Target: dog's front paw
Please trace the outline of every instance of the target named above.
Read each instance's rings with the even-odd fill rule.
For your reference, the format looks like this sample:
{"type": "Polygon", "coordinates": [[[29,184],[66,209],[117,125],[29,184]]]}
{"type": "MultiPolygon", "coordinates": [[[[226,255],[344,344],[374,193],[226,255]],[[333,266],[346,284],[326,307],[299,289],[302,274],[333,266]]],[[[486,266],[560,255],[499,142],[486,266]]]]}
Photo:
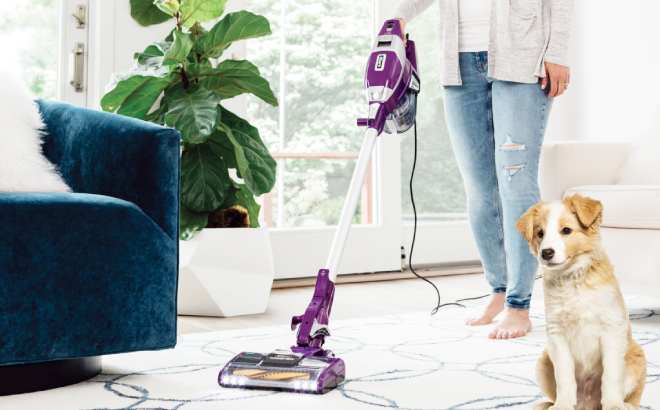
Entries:
{"type": "Polygon", "coordinates": [[[547,410],[553,406],[553,403],[551,402],[544,402],[546,403],[541,403],[537,404],[534,408],[534,410],[547,410]]]}

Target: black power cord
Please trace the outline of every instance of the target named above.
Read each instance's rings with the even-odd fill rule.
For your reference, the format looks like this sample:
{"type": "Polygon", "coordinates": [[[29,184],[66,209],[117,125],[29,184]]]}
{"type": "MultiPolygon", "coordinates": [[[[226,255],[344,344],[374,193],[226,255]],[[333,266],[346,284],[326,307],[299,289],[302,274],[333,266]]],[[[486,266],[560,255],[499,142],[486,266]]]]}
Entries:
{"type": "MultiPolygon", "coordinates": [[[[431,311],[431,315],[436,314],[439,309],[445,306],[453,305],[465,308],[466,306],[457,302],[482,299],[491,295],[487,294],[478,297],[459,299],[454,302],[442,304],[441,301],[441,296],[439,291],[435,284],[430,281],[426,278],[419,275],[414,269],[412,264],[412,260],[417,228],[417,215],[413,192],[413,180],[416,166],[417,156],[417,132],[416,119],[414,123],[414,157],[412,169],[409,186],[410,186],[410,194],[414,215],[414,225],[413,236],[409,255],[408,264],[411,271],[414,275],[430,284],[435,289],[438,298],[438,302],[435,308],[431,311]]],[[[541,278],[541,275],[536,275],[535,280],[541,278]]]]}
{"type": "Polygon", "coordinates": [[[417,215],[413,192],[413,180],[416,166],[417,156],[417,132],[416,119],[414,123],[414,157],[410,181],[410,194],[414,215],[414,228],[412,242],[408,262],[409,267],[414,275],[430,284],[436,291],[438,299],[438,305],[431,311],[431,315],[434,315],[442,306],[455,305],[465,307],[465,306],[457,302],[441,304],[441,296],[438,289],[434,283],[416,273],[412,265],[412,260],[417,228],[417,215]]]}

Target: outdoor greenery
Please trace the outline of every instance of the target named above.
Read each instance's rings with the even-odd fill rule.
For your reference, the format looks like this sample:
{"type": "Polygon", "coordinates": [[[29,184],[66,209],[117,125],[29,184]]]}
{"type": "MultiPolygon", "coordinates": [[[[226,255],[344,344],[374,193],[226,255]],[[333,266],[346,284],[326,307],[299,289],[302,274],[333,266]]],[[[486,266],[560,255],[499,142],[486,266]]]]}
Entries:
{"type": "Polygon", "coordinates": [[[176,25],[168,37],[135,54],[136,64],[128,71],[115,74],[101,103],[103,110],[149,121],[177,129],[181,133],[182,143],[181,171],[182,175],[180,233],[183,240],[191,239],[193,233],[207,226],[209,213],[223,210],[239,205],[249,212],[250,227],[258,227],[259,206],[253,197],[269,192],[275,183],[276,162],[261,139],[258,129],[220,104],[222,100],[249,92],[274,108],[278,104],[267,80],[262,77],[258,68],[249,61],[228,59],[215,63],[232,42],[271,35],[269,20],[246,10],[227,14],[207,32],[200,24],[222,17],[227,0],[131,0],[131,15],[140,25],[147,26],[168,21],[176,25]],[[235,181],[230,175],[229,169],[233,169],[242,183],[235,181]]]}
{"type": "MultiPolygon", "coordinates": [[[[271,151],[296,152],[352,152],[359,151],[365,131],[355,125],[356,118],[364,115],[367,108],[363,87],[365,65],[371,46],[370,30],[372,9],[370,1],[353,2],[308,0],[248,0],[248,9],[266,17],[271,21],[274,34],[248,43],[248,58],[262,68],[262,75],[269,80],[285,109],[284,124],[280,123],[280,110],[248,95],[248,117],[259,129],[264,140],[271,151]],[[280,65],[280,54],[283,50],[285,54],[285,66],[280,65]],[[284,90],[279,80],[282,69],[285,77],[284,90]],[[285,4],[286,10],[284,21],[280,15],[285,4]],[[286,41],[282,47],[282,34],[286,41]],[[280,125],[284,132],[280,135],[280,125]]],[[[311,227],[337,224],[356,159],[287,159],[282,161],[284,166],[284,208],[280,210],[274,197],[274,213],[283,212],[282,227],[311,227]]],[[[359,208],[354,221],[360,223],[359,208]]]]}
{"type": "MultiPolygon", "coordinates": [[[[285,109],[284,142],[281,148],[279,109],[271,107],[254,96],[248,95],[248,119],[258,127],[265,142],[271,151],[300,152],[336,152],[359,151],[365,130],[355,126],[355,119],[366,115],[367,106],[363,88],[365,64],[371,48],[372,6],[371,1],[349,2],[330,2],[315,0],[248,0],[248,9],[271,20],[273,35],[248,42],[248,58],[261,68],[262,75],[269,80],[285,109]],[[285,65],[280,65],[282,26],[285,33],[285,65]],[[280,74],[284,68],[285,86],[281,91],[280,74]],[[281,10],[286,3],[285,21],[282,25],[281,10]]],[[[408,30],[418,46],[422,83],[417,120],[419,141],[417,170],[415,178],[415,196],[418,212],[425,214],[464,213],[466,208],[463,182],[454,157],[445,122],[442,90],[438,88],[439,74],[436,31],[437,7],[431,8],[411,22],[408,30]]],[[[288,159],[284,161],[283,192],[284,202],[282,227],[301,227],[333,225],[337,222],[356,161],[343,159],[308,160],[304,159],[288,159]]],[[[413,157],[413,130],[402,136],[384,135],[378,138],[401,138],[401,193],[404,216],[412,213],[408,185],[413,157]]],[[[353,223],[362,223],[359,210],[353,223]]],[[[274,215],[280,212],[274,199],[274,215]]],[[[378,181],[382,185],[390,182],[378,181]]]]}
{"type": "Polygon", "coordinates": [[[24,77],[30,90],[38,97],[52,99],[56,98],[57,84],[58,19],[58,0],[25,0],[18,2],[14,0],[0,0],[0,5],[3,11],[0,15],[0,41],[3,45],[3,60],[7,61],[8,65],[14,68],[24,77]]]}

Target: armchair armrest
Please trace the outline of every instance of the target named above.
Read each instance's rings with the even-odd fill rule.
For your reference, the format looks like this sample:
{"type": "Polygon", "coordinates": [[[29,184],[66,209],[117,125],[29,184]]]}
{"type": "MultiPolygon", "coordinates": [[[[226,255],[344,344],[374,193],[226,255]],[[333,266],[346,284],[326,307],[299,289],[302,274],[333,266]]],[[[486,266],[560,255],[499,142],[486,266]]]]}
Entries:
{"type": "Polygon", "coordinates": [[[108,113],[81,108],[64,103],[39,99],[38,103],[45,126],[43,150],[48,159],[58,165],[64,179],[74,192],[104,195],[125,200],[134,203],[162,229],[173,240],[178,241],[178,225],[180,170],[180,134],[175,130],[143,121],[108,113]]]}
{"type": "Polygon", "coordinates": [[[630,142],[570,141],[557,141],[543,144],[539,166],[539,185],[542,199],[547,201],[561,199],[566,189],[577,186],[586,185],[614,185],[617,173],[627,156],[630,146],[630,142]]]}

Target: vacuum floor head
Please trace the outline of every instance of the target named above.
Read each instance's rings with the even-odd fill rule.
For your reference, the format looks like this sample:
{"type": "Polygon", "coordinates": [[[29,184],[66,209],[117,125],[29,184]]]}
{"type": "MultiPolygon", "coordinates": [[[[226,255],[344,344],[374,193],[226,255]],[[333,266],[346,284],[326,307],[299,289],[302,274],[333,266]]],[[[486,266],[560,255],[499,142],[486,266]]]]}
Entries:
{"type": "Polygon", "coordinates": [[[277,350],[269,354],[246,352],[241,353],[233,358],[223,369],[219,375],[219,384],[224,387],[254,389],[265,389],[317,394],[324,394],[337,387],[345,379],[345,366],[343,360],[335,357],[331,352],[316,348],[294,347],[290,349],[277,350]]]}

